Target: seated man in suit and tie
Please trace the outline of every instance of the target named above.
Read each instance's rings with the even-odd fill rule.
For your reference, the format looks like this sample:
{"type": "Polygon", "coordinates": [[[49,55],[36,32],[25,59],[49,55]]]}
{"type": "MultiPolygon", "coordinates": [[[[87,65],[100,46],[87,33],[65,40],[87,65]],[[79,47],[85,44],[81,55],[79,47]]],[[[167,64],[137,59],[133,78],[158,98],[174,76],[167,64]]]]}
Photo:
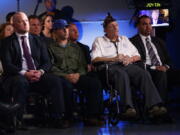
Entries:
{"type": "Polygon", "coordinates": [[[151,22],[151,18],[145,15],[142,16],[137,19],[137,28],[139,33],[130,39],[131,41],[135,46],[138,50],[140,54],[141,58],[145,63],[146,68],[150,73],[152,77],[153,81],[157,88],[161,97],[164,101],[165,103],[167,100],[167,77],[166,73],[167,71],[170,67],[170,59],[168,55],[167,51],[165,47],[165,43],[163,41],[156,37],[152,37],[151,35],[152,29],[151,22]]]}
{"type": "MultiPolygon", "coordinates": [[[[21,105],[21,108],[18,114],[18,120],[22,121],[23,108],[26,103],[26,98],[29,91],[33,90],[33,91],[41,94],[50,96],[52,100],[52,118],[55,125],[61,127],[65,125],[61,122],[63,121],[58,121],[62,114],[66,111],[70,114],[71,110],[66,110],[65,100],[64,94],[63,89],[66,89],[66,92],[71,92],[70,88],[65,87],[64,82],[65,81],[60,78],[48,73],[48,72],[51,67],[50,59],[49,59],[47,50],[45,45],[41,41],[38,36],[33,35],[29,34],[29,24],[28,19],[25,13],[21,12],[17,12],[13,17],[13,24],[15,33],[9,37],[5,38],[2,42],[1,58],[4,71],[3,74],[3,86],[10,97],[13,101],[13,102],[21,105]]],[[[66,106],[71,106],[70,104],[66,106]]]]}

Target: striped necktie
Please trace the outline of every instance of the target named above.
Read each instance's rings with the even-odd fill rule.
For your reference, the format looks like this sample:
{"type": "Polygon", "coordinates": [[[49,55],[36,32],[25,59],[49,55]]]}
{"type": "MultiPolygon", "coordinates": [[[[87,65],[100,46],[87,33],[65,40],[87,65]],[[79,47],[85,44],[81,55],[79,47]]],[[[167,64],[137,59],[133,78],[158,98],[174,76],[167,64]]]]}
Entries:
{"type": "Polygon", "coordinates": [[[149,55],[151,60],[151,64],[155,66],[159,66],[160,64],[159,60],[158,60],[156,55],[154,51],[150,42],[150,39],[148,38],[144,39],[146,40],[146,45],[148,52],[149,55]]]}

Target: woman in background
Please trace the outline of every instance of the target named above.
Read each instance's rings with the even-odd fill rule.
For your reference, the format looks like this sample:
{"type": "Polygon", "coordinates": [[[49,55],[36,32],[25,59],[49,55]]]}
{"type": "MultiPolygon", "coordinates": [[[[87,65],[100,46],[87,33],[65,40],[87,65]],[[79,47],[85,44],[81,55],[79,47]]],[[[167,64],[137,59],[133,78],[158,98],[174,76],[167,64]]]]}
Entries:
{"type": "Polygon", "coordinates": [[[42,35],[48,38],[52,38],[52,31],[53,19],[51,15],[46,15],[41,18],[42,28],[43,26],[42,31],[42,35]]]}
{"type": "MultiPolygon", "coordinates": [[[[13,31],[14,33],[14,29],[12,25],[13,24],[7,23],[3,23],[5,24],[1,24],[0,27],[0,47],[1,45],[1,40],[11,35],[12,35],[13,31]]],[[[2,64],[1,63],[1,59],[0,62],[0,77],[3,71],[2,64]]]]}
{"type": "Polygon", "coordinates": [[[1,24],[0,27],[0,40],[1,40],[6,37],[10,36],[14,31],[14,29],[12,25],[13,24],[7,23],[3,23],[5,24],[1,24]]]}

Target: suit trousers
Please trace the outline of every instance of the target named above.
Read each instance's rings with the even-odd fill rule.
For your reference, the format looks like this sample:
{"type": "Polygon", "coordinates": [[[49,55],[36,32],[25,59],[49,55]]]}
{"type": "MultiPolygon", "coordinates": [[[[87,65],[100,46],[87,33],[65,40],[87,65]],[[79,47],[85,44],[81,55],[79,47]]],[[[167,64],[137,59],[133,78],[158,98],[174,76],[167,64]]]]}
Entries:
{"type": "Polygon", "coordinates": [[[132,96],[132,89],[131,85],[141,90],[144,95],[145,99],[145,104],[146,108],[150,108],[151,106],[162,102],[161,98],[155,86],[149,73],[143,69],[138,66],[133,64],[130,64],[126,66],[120,65],[110,65],[109,70],[109,74],[110,80],[113,85],[115,89],[119,91],[120,97],[123,104],[126,105],[133,107],[132,96]]]}
{"type": "MultiPolygon", "coordinates": [[[[65,88],[64,84],[65,86],[64,80],[63,80],[59,77],[55,76],[51,74],[47,74],[45,73],[40,79],[38,82],[34,82],[32,83],[27,80],[24,76],[20,75],[16,75],[5,79],[3,84],[5,89],[7,89],[9,93],[9,97],[13,97],[13,102],[21,104],[23,107],[26,103],[26,100],[28,93],[32,91],[35,92],[39,93],[43,95],[47,95],[51,97],[52,101],[52,112],[55,113],[61,114],[61,113],[65,112],[64,93],[63,88],[65,88]]],[[[67,91],[71,91],[71,89],[66,89],[67,91]]]]}
{"type": "Polygon", "coordinates": [[[147,69],[151,75],[153,81],[161,97],[164,102],[167,102],[167,96],[168,98],[167,94],[168,96],[167,81],[167,73],[165,72],[159,71],[157,70],[147,69]]]}
{"type": "Polygon", "coordinates": [[[87,109],[85,113],[88,115],[86,116],[95,116],[101,114],[103,109],[103,93],[101,83],[97,76],[94,74],[88,74],[86,75],[81,75],[78,82],[74,85],[78,90],[81,90],[85,97],[86,103],[86,107],[87,109]]]}

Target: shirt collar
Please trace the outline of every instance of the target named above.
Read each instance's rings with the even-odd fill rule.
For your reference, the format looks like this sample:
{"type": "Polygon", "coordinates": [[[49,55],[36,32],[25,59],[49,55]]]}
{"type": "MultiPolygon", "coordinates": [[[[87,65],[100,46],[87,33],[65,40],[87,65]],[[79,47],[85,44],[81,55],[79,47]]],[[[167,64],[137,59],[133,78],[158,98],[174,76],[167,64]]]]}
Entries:
{"type": "Polygon", "coordinates": [[[28,39],[29,35],[28,32],[24,34],[21,34],[16,32],[17,37],[20,38],[22,36],[26,36],[28,39]]]}
{"type": "MultiPolygon", "coordinates": [[[[106,41],[112,42],[105,34],[103,37],[106,41]]],[[[122,37],[118,36],[117,42],[120,42],[121,38],[122,37]]]]}
{"type": "Polygon", "coordinates": [[[145,36],[141,34],[139,34],[142,40],[146,40],[146,38],[149,38],[150,42],[151,40],[151,36],[149,35],[150,36],[145,36]]]}

